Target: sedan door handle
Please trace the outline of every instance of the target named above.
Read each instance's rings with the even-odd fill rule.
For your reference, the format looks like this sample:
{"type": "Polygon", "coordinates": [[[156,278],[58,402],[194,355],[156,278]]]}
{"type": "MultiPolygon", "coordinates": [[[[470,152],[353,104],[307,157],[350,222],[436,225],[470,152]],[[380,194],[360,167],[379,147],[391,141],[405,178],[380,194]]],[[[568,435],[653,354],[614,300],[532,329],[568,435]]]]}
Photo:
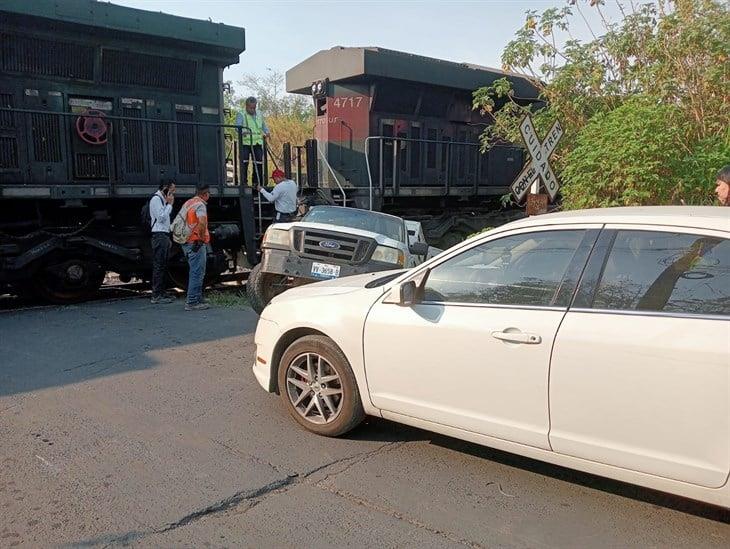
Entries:
{"type": "Polygon", "coordinates": [[[540,335],[528,333],[516,332],[494,331],[491,335],[495,338],[507,342],[529,344],[539,344],[542,340],[540,335]]]}

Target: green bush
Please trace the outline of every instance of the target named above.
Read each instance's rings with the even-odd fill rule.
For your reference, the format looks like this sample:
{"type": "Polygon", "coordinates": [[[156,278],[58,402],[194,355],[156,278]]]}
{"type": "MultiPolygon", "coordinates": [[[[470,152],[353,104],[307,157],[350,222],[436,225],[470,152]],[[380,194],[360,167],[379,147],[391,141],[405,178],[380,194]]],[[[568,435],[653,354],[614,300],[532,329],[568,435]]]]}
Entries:
{"type": "Polygon", "coordinates": [[[692,145],[687,142],[687,128],[677,107],[659,104],[645,96],[637,96],[628,100],[614,110],[596,115],[578,133],[574,147],[566,156],[562,173],[564,205],[567,209],[658,204],[696,204],[711,203],[713,197],[714,175],[719,166],[730,162],[730,147],[728,140],[716,137],[704,140],[692,145]]]}
{"type": "Polygon", "coordinates": [[[675,108],[654,103],[642,97],[628,99],[623,105],[611,111],[595,115],[577,134],[574,147],[566,156],[562,172],[564,205],[568,208],[583,208],[640,205],[661,202],[668,203],[676,192],[677,183],[673,176],[677,153],[683,146],[684,130],[675,108]]]}
{"type": "Polygon", "coordinates": [[[730,129],[728,129],[725,136],[706,139],[695,144],[689,154],[682,159],[677,168],[676,173],[681,198],[688,204],[715,204],[714,190],[715,186],[716,174],[719,168],[730,163],[730,129]]]}

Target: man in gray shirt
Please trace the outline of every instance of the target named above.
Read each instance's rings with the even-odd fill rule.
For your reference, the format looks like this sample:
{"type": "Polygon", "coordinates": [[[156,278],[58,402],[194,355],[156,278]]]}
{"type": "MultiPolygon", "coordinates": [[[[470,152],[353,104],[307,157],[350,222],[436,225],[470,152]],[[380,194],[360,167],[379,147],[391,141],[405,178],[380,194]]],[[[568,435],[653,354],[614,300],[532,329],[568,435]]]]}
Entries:
{"type": "Polygon", "coordinates": [[[275,222],[288,222],[293,219],[297,209],[297,194],[298,190],[297,185],[293,180],[287,178],[282,170],[277,169],[272,172],[272,178],[276,184],[271,193],[261,186],[258,187],[259,192],[268,202],[273,203],[276,211],[275,222]]]}
{"type": "Polygon", "coordinates": [[[152,294],[151,303],[156,304],[172,303],[173,299],[165,296],[165,277],[169,252],[171,244],[170,239],[170,216],[174,202],[175,184],[172,180],[165,183],[160,184],[159,189],[150,199],[149,207],[151,228],[151,240],[153,267],[152,280],[152,294]]]}

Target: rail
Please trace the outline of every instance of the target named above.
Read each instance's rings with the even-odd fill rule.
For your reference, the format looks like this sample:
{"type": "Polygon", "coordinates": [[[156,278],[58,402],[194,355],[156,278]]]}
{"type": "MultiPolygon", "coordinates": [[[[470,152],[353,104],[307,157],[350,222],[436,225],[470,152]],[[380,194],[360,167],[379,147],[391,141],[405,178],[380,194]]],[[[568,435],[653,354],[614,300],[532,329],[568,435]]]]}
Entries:
{"type": "MultiPolygon", "coordinates": [[[[379,142],[378,153],[378,186],[381,196],[385,193],[385,175],[384,164],[386,160],[384,156],[386,143],[392,144],[392,179],[391,184],[393,191],[397,193],[399,186],[398,175],[399,147],[399,143],[412,143],[441,146],[441,151],[435,150],[429,154],[435,155],[433,170],[443,173],[443,194],[448,196],[449,190],[453,185],[453,171],[454,157],[453,152],[455,148],[472,149],[479,153],[480,144],[473,142],[411,138],[379,135],[365,138],[365,158],[369,192],[369,209],[373,209],[373,176],[371,164],[371,144],[375,141],[379,142]]],[[[474,181],[470,186],[477,187],[479,183],[481,164],[477,155],[473,174],[474,181]]]]}

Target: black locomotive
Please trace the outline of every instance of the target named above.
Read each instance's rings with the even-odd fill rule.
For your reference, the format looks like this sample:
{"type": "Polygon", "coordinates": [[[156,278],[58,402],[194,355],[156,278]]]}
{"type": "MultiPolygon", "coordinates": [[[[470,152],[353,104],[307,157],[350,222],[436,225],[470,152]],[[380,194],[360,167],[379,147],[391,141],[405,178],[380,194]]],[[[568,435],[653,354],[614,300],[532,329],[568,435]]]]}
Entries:
{"type": "MultiPolygon", "coordinates": [[[[222,68],[238,62],[245,45],[244,29],[86,0],[40,0],[28,1],[5,0],[0,7],[0,285],[18,292],[33,292],[58,302],[82,300],[96,291],[108,270],[119,273],[121,280],[149,277],[150,263],[149,236],[140,223],[140,209],[162,182],[174,180],[178,186],[176,210],[200,181],[210,184],[212,197],[209,204],[213,245],[208,268],[214,276],[236,267],[242,252],[255,262],[252,188],[239,184],[240,168],[232,162],[232,142],[245,140],[244,129],[224,126],[222,68]]],[[[179,252],[172,259],[170,272],[183,283],[186,269],[179,252]]]]}

